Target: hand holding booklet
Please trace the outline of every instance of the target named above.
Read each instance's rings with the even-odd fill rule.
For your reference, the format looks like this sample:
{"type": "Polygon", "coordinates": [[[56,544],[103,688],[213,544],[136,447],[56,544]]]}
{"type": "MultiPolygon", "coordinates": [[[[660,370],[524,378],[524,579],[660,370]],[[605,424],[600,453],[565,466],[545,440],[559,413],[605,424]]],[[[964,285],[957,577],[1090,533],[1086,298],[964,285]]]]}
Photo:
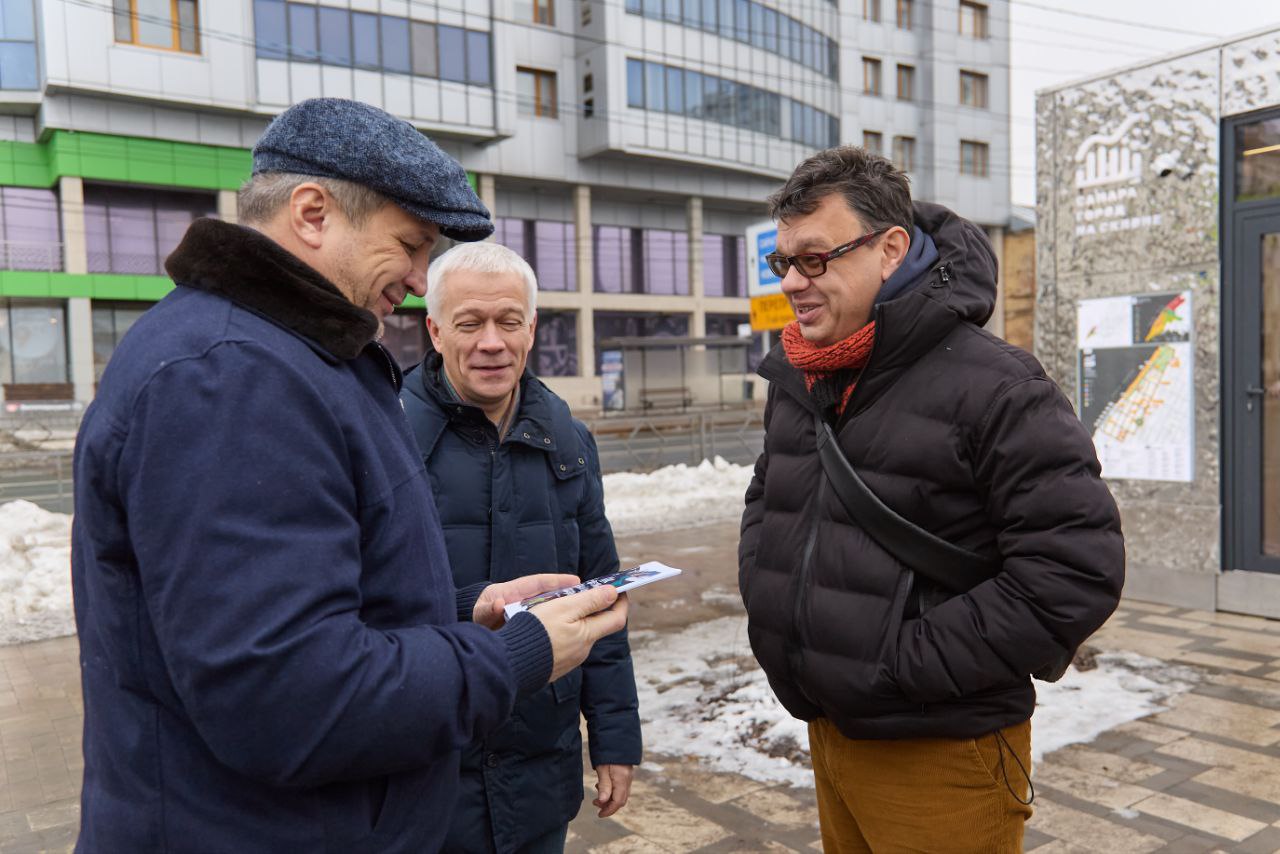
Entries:
{"type": "Polygon", "coordinates": [[[542,593],[505,606],[504,611],[508,619],[521,611],[525,611],[539,604],[602,586],[613,586],[621,593],[650,583],[681,574],[682,570],[654,561],[650,561],[628,569],[594,578],[576,585],[542,593]]]}

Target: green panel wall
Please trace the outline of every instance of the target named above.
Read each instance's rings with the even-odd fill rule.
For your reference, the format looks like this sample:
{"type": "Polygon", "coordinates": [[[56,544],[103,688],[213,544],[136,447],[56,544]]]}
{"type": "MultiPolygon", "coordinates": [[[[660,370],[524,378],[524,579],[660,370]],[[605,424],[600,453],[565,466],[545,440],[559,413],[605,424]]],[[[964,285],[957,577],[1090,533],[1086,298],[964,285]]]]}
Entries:
{"type": "Polygon", "coordinates": [[[87,297],[95,299],[157,301],[173,288],[172,282],[164,276],[101,274],[71,274],[59,272],[0,270],[0,297],[56,298],[87,297]]]}
{"type": "Polygon", "coordinates": [[[149,184],[159,186],[212,190],[237,190],[251,173],[251,151],[243,149],[65,131],[53,131],[46,143],[0,142],[0,185],[50,187],[62,176],[71,176],[94,180],[149,184]]]}

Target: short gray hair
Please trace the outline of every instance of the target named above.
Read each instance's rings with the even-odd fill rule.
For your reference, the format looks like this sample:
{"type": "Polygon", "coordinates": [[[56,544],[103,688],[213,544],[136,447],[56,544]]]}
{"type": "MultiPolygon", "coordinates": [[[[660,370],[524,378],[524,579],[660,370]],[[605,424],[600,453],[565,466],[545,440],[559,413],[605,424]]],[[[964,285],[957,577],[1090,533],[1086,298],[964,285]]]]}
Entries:
{"type": "Polygon", "coordinates": [[[515,273],[521,276],[526,284],[528,310],[536,314],[537,292],[537,282],[533,269],[522,257],[509,248],[492,242],[459,243],[429,263],[426,297],[428,316],[440,319],[443,280],[451,272],[463,270],[481,273],[500,274],[515,273]]]}
{"type": "Polygon", "coordinates": [[[287,204],[292,193],[301,184],[314,183],[324,188],[332,197],[343,214],[357,227],[362,226],[376,213],[390,203],[389,199],[376,191],[362,185],[339,179],[284,172],[268,172],[253,175],[237,193],[238,220],[247,224],[260,224],[268,222],[287,204]]]}

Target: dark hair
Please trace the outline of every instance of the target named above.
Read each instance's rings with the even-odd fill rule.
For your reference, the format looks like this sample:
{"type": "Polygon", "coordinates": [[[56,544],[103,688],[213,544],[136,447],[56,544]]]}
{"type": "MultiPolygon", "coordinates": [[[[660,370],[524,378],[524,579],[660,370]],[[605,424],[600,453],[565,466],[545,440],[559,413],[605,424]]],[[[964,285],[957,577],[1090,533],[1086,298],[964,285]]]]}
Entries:
{"type": "Polygon", "coordinates": [[[812,213],[824,197],[839,192],[851,210],[856,213],[870,231],[899,225],[910,233],[914,224],[908,177],[887,159],[858,147],[846,145],[827,149],[811,156],[798,165],[784,186],[768,199],[770,217],[780,221],[812,213]]]}

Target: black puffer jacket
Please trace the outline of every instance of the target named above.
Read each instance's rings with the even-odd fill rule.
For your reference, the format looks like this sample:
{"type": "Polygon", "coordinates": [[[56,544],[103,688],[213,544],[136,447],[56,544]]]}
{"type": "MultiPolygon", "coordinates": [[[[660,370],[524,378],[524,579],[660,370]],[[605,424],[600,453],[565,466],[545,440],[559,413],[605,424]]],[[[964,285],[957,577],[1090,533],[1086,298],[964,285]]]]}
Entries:
{"type": "Polygon", "coordinates": [[[740,550],[740,587],[748,612],[751,645],[780,701],[798,719],[829,718],[849,738],[974,737],[1029,718],[1036,702],[1029,674],[1063,656],[1094,632],[1115,609],[1123,582],[1124,554],[1118,510],[1102,479],[1091,439],[1061,392],[1033,357],[980,329],[994,306],[996,263],[985,233],[944,208],[917,202],[916,222],[937,244],[941,261],[902,297],[876,306],[876,346],[836,429],[841,448],[865,482],[890,507],[941,538],[1002,561],[1000,575],[950,599],[887,553],[851,520],[827,481],[816,452],[811,399],[802,376],[776,347],[759,371],[771,384],[765,416],[766,443],[746,495],[740,550]]]}

